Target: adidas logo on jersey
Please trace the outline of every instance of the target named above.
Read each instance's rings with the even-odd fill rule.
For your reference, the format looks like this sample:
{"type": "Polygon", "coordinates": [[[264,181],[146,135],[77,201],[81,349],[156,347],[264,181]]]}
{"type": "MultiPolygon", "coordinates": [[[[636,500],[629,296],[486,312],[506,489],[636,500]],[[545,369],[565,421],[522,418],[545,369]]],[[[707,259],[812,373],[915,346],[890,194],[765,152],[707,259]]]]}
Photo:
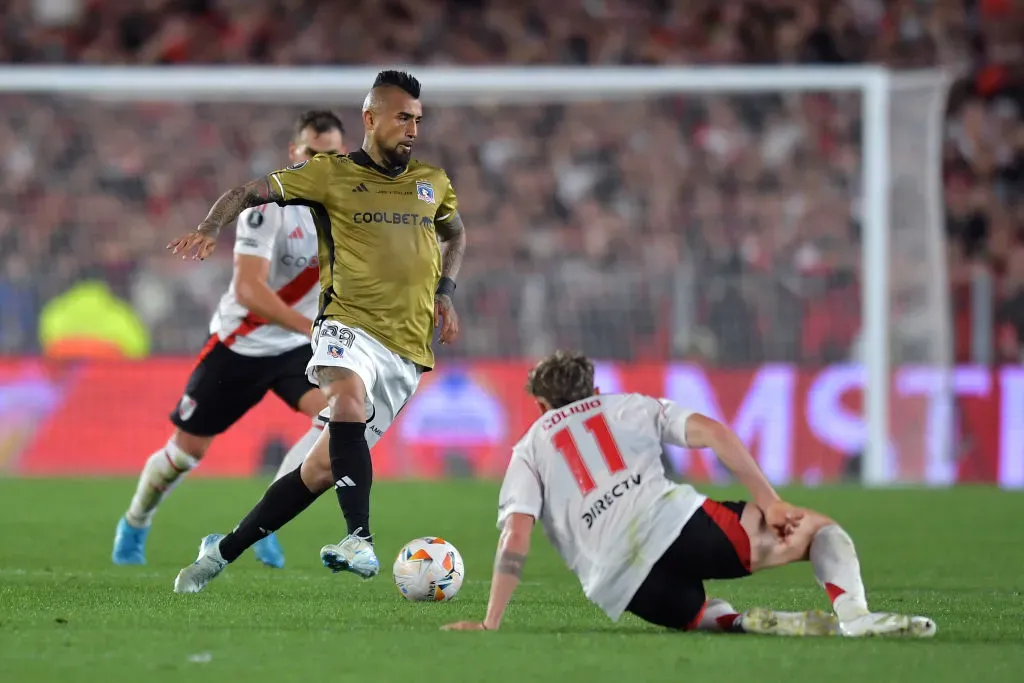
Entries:
{"type": "Polygon", "coordinates": [[[335,488],[355,487],[356,483],[348,476],[344,476],[335,482],[335,488]]]}
{"type": "Polygon", "coordinates": [[[296,226],[288,235],[289,239],[301,239],[305,236],[300,226],[296,226]]]}
{"type": "Polygon", "coordinates": [[[351,190],[354,192],[367,192],[369,191],[367,187],[366,187],[364,183],[360,183],[360,184],[356,186],[351,190]]]}

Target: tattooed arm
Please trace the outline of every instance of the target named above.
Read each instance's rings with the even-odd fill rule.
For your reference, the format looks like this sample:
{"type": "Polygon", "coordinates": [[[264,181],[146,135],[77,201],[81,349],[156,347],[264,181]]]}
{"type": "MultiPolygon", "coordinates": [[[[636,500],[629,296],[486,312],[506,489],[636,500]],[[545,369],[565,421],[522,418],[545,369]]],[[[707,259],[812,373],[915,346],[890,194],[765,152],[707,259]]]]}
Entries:
{"type": "Polygon", "coordinates": [[[460,269],[466,245],[466,239],[464,225],[460,215],[456,210],[447,221],[435,223],[435,230],[443,246],[441,279],[435,297],[435,310],[434,323],[436,328],[443,323],[440,338],[441,344],[449,344],[457,338],[459,332],[457,315],[451,298],[455,288],[455,280],[460,269]]]}
{"type": "Polygon", "coordinates": [[[443,246],[442,267],[442,276],[455,280],[461,267],[466,245],[466,238],[464,225],[459,213],[455,212],[449,221],[436,225],[435,230],[443,246]]]}
{"type": "Polygon", "coordinates": [[[239,214],[245,209],[283,200],[277,183],[272,183],[269,177],[263,177],[227,191],[219,197],[211,208],[207,216],[198,227],[199,232],[216,237],[224,226],[236,220],[239,214]]]}
{"type": "Polygon", "coordinates": [[[236,220],[240,213],[248,208],[282,200],[279,183],[271,183],[270,177],[263,177],[227,191],[219,197],[198,227],[187,235],[171,242],[166,246],[175,254],[183,252],[182,258],[188,258],[191,254],[193,258],[204,259],[214,251],[220,230],[226,225],[236,220]]]}
{"type": "Polygon", "coordinates": [[[167,246],[173,253],[184,252],[181,258],[187,258],[194,253],[193,258],[203,259],[214,250],[220,230],[228,223],[234,221],[244,209],[274,202],[296,202],[322,204],[326,199],[337,164],[342,163],[336,155],[318,154],[311,159],[300,162],[225,192],[214,204],[207,216],[197,228],[187,235],[172,242],[167,246]]]}
{"type": "Polygon", "coordinates": [[[544,504],[544,487],[535,467],[531,443],[521,444],[514,447],[498,498],[498,522],[501,534],[497,549],[486,616],[483,622],[460,622],[443,627],[449,630],[494,630],[499,628],[510,600],[519,583],[522,571],[530,546],[532,532],[536,521],[542,513],[544,504]]]}
{"type": "Polygon", "coordinates": [[[499,627],[505,611],[514,591],[520,582],[523,568],[529,551],[532,532],[535,520],[532,516],[520,513],[512,513],[506,521],[502,532],[497,551],[487,611],[483,624],[486,629],[495,630],[499,627]]]}
{"type": "Polygon", "coordinates": [[[450,630],[497,630],[513,594],[520,581],[523,568],[529,551],[532,531],[536,519],[531,515],[520,513],[511,513],[505,522],[496,554],[489,599],[486,616],[483,622],[460,622],[444,627],[450,630]]]}

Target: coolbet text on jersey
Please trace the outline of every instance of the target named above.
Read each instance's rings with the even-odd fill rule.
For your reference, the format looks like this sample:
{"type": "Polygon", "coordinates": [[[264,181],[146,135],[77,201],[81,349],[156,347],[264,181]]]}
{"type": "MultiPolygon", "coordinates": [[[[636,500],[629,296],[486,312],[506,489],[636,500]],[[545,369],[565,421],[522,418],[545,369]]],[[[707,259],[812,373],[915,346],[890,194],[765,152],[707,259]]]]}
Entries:
{"type": "MultiPolygon", "coordinates": [[[[318,296],[318,248],[316,227],[309,209],[301,206],[280,206],[269,204],[247,210],[240,215],[237,224],[234,254],[256,256],[270,261],[268,284],[284,302],[311,320],[316,315],[318,296]]],[[[233,351],[241,355],[258,357],[275,356],[309,344],[308,336],[268,323],[245,308],[238,300],[233,283],[228,291],[223,295],[211,320],[210,331],[233,351]]]]}
{"type": "Polygon", "coordinates": [[[441,272],[441,256],[434,225],[452,220],[458,204],[451,182],[443,170],[414,160],[394,173],[378,166],[361,150],[348,155],[317,155],[313,159],[270,174],[269,181],[276,184],[286,204],[303,204],[310,207],[318,228],[322,316],[368,331],[391,351],[427,369],[435,363],[432,350],[434,294],[441,272]]]}
{"type": "Polygon", "coordinates": [[[587,597],[617,621],[654,566],[706,499],[693,488],[668,481],[661,460],[663,442],[685,447],[685,424],[691,413],[672,402],[636,394],[595,395],[545,413],[515,446],[499,496],[499,529],[511,513],[529,514],[540,521],[552,545],[579,579],[587,597]]]}

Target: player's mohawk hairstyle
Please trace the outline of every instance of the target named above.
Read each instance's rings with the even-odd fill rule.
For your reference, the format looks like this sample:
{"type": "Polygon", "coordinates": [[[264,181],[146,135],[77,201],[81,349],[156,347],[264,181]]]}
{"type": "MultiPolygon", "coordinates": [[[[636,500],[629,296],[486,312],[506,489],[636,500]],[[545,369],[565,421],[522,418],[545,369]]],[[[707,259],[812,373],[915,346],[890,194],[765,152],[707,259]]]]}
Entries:
{"type": "Polygon", "coordinates": [[[571,351],[558,350],[541,361],[530,371],[526,388],[532,396],[545,399],[554,409],[594,395],[594,367],[592,361],[582,353],[571,351]]]}
{"type": "Polygon", "coordinates": [[[421,87],[420,82],[410,74],[406,72],[394,70],[384,70],[379,72],[373,84],[373,88],[384,86],[392,86],[397,87],[416,99],[420,99],[421,87]]]}

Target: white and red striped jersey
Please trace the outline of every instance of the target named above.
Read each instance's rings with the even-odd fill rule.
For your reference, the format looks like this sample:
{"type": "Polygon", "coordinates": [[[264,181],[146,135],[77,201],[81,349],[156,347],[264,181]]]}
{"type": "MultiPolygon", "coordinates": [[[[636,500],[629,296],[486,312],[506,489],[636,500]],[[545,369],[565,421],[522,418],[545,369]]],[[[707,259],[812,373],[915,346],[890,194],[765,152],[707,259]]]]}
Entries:
{"type": "MultiPolygon", "coordinates": [[[[274,203],[245,210],[238,218],[234,253],[261,257],[270,261],[268,284],[286,304],[312,320],[316,315],[320,288],[316,229],[310,210],[303,206],[279,206],[274,203]]],[[[239,304],[233,284],[223,296],[211,320],[210,331],[235,352],[247,356],[275,356],[310,343],[309,337],[267,322],[239,304]]]]}
{"type": "Polygon", "coordinates": [[[637,394],[595,395],[544,414],[515,446],[499,495],[499,529],[511,513],[529,514],[539,520],[552,544],[579,580],[587,597],[617,621],[653,567],[706,498],[690,486],[673,483],[666,477],[661,458],[664,442],[687,448],[685,437],[686,422],[693,413],[664,398],[660,400],[637,394]]]}

